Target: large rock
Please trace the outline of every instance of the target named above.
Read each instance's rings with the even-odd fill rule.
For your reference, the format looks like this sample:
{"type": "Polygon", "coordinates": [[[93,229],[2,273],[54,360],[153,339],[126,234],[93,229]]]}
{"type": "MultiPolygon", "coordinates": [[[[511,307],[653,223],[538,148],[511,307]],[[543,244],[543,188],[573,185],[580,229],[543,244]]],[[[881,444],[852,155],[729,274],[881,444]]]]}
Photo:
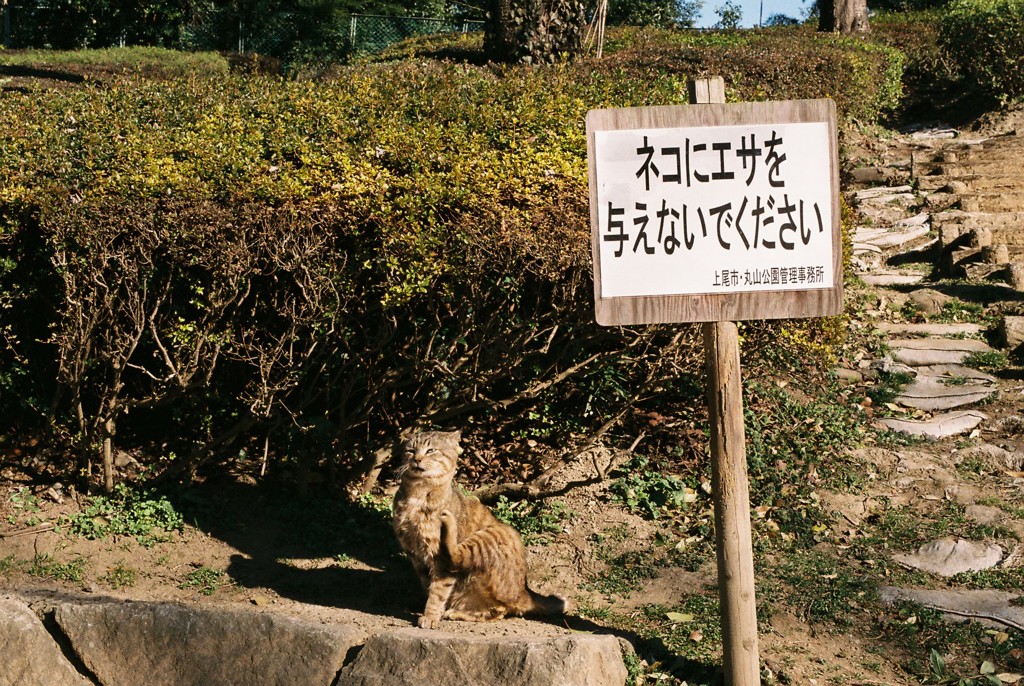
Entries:
{"type": "Polygon", "coordinates": [[[1024,343],[1024,317],[1018,316],[1005,316],[1000,324],[998,332],[1000,340],[1003,346],[1009,349],[1011,353],[1016,354],[1024,343]]]}
{"type": "Polygon", "coordinates": [[[622,686],[627,676],[618,639],[611,636],[577,635],[554,637],[505,637],[495,638],[461,635],[416,629],[404,629],[371,637],[353,662],[340,674],[339,686],[622,686]]]}
{"type": "Polygon", "coordinates": [[[923,314],[932,315],[941,313],[946,304],[953,301],[952,297],[933,289],[919,289],[910,294],[908,301],[916,306],[923,314]]]}
{"type": "Polygon", "coordinates": [[[41,621],[23,601],[12,597],[0,597],[0,686],[90,686],[92,682],[79,673],[66,658],[41,621]]]}
{"type": "Polygon", "coordinates": [[[190,686],[219,685],[332,686],[349,650],[363,640],[363,633],[349,627],[313,624],[266,613],[228,609],[195,609],[164,603],[96,603],[60,605],[55,612],[56,621],[70,640],[76,653],[104,686],[190,686]]]}

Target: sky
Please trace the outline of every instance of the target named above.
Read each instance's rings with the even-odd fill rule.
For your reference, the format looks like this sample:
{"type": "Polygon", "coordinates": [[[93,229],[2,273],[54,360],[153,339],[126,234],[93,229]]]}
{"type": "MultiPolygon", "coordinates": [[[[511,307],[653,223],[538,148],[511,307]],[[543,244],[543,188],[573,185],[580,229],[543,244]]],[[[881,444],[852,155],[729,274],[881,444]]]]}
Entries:
{"type": "MultiPolygon", "coordinates": [[[[784,14],[794,18],[802,20],[807,9],[811,4],[810,0],[736,0],[742,8],[743,16],[741,26],[748,28],[758,25],[759,13],[763,13],[763,20],[766,21],[772,14],[784,14]]],[[[696,26],[704,28],[713,26],[718,20],[715,9],[723,4],[725,0],[703,0],[702,12],[696,26]]]]}

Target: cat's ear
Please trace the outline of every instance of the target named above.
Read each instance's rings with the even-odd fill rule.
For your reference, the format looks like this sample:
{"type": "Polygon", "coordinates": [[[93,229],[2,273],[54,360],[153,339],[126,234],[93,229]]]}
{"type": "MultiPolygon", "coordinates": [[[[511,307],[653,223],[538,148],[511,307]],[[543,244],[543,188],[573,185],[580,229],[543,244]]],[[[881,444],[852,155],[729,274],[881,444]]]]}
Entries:
{"type": "Polygon", "coordinates": [[[461,430],[456,430],[448,433],[448,437],[455,446],[457,455],[461,455],[464,451],[460,444],[461,438],[461,430]]]}

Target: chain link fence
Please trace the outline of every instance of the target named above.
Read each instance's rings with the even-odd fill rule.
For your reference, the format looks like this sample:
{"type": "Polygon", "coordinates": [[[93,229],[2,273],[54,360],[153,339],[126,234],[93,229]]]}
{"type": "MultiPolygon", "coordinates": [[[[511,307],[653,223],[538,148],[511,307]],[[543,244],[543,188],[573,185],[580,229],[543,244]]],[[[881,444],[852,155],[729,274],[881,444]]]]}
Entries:
{"type": "Polygon", "coordinates": [[[467,33],[483,30],[484,22],[480,20],[408,17],[393,17],[370,15],[351,15],[349,19],[348,45],[351,53],[373,53],[382,51],[391,45],[405,39],[423,35],[447,33],[467,33]]]}
{"type": "Polygon", "coordinates": [[[14,49],[55,49],[98,48],[132,45],[156,45],[184,50],[250,53],[289,59],[318,58],[343,58],[356,53],[376,53],[403,39],[430,34],[459,32],[463,33],[484,30],[481,20],[369,15],[318,16],[289,11],[246,16],[227,7],[211,7],[185,18],[134,17],[115,14],[95,16],[67,7],[27,6],[9,5],[0,9],[0,38],[4,47],[14,49]]]}

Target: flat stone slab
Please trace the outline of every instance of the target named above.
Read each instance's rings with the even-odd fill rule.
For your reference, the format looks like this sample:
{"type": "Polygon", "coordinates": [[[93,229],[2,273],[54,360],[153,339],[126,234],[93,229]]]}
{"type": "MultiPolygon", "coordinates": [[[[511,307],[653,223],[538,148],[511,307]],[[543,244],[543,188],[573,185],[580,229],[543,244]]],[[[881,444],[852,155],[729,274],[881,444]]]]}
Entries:
{"type": "Polygon", "coordinates": [[[930,213],[926,212],[922,212],[914,216],[903,219],[895,223],[894,227],[901,229],[906,229],[914,227],[919,227],[928,224],[930,220],[930,213]]]}
{"type": "Polygon", "coordinates": [[[876,199],[882,197],[894,195],[909,194],[913,194],[913,188],[908,185],[900,185],[902,186],[877,187],[858,191],[853,195],[857,201],[862,201],[876,199]]]}
{"type": "Polygon", "coordinates": [[[895,361],[912,366],[919,366],[941,364],[960,364],[967,357],[973,353],[986,352],[993,352],[992,348],[984,342],[976,339],[957,339],[923,338],[921,339],[899,339],[890,341],[889,345],[892,352],[892,357],[895,361]]]}
{"type": "Polygon", "coordinates": [[[618,639],[612,636],[581,634],[559,637],[508,637],[490,638],[410,628],[371,637],[350,665],[341,672],[337,686],[622,686],[627,676],[618,639]]]}
{"type": "Polygon", "coordinates": [[[1019,594],[995,590],[929,590],[907,589],[892,587],[880,587],[880,595],[882,602],[892,605],[898,602],[913,602],[927,608],[942,612],[955,621],[973,620],[989,625],[993,624],[1024,630],[1024,608],[1011,604],[1021,598],[1019,594]]]}
{"type": "Polygon", "coordinates": [[[893,555],[893,560],[904,566],[946,577],[951,577],[964,572],[981,571],[995,567],[1003,560],[1004,552],[1000,546],[990,543],[981,543],[960,538],[948,537],[927,543],[912,553],[899,553],[893,555]]]}
{"type": "Polygon", "coordinates": [[[855,242],[852,244],[853,254],[869,253],[879,255],[883,252],[880,247],[869,243],[855,242]]]}
{"type": "Polygon", "coordinates": [[[36,614],[20,599],[9,596],[0,596],[0,686],[91,686],[92,682],[74,668],[36,614]]]}
{"type": "Polygon", "coordinates": [[[363,641],[364,633],[350,627],[308,623],[275,614],[222,608],[212,609],[189,608],[169,603],[100,602],[89,604],[66,604],[56,607],[55,620],[70,640],[74,651],[104,686],[181,686],[186,685],[251,686],[265,684],[277,686],[332,686],[349,650],[363,641]]]}
{"type": "Polygon", "coordinates": [[[921,273],[914,273],[887,271],[875,271],[871,272],[859,273],[858,276],[866,285],[875,286],[911,285],[923,281],[925,275],[921,273]]]}
{"type": "Polygon", "coordinates": [[[993,384],[997,383],[997,378],[992,375],[977,369],[957,364],[940,364],[918,367],[917,370],[919,374],[935,377],[964,378],[975,380],[983,380],[993,384]]]}
{"type": "Polygon", "coordinates": [[[920,375],[902,390],[895,400],[899,404],[928,411],[949,410],[981,401],[993,395],[998,389],[986,383],[949,383],[955,377],[931,376],[920,375]]]}
{"type": "Polygon", "coordinates": [[[959,131],[952,129],[933,129],[929,130],[923,131],[913,133],[911,137],[916,140],[940,140],[953,139],[959,137],[959,131]]]}
{"type": "Polygon", "coordinates": [[[986,414],[973,410],[950,412],[935,416],[928,420],[904,420],[892,418],[885,418],[878,421],[880,425],[893,431],[932,440],[937,440],[971,431],[988,418],[986,414]]]}
{"type": "Polygon", "coordinates": [[[907,323],[879,322],[875,327],[880,331],[890,334],[909,335],[936,336],[975,335],[985,332],[985,326],[969,323],[955,323],[951,324],[931,323],[907,323]]]}
{"type": "Polygon", "coordinates": [[[858,234],[856,238],[859,242],[863,242],[875,245],[881,248],[888,248],[901,246],[928,235],[930,228],[926,225],[918,225],[916,226],[906,227],[899,229],[894,229],[886,231],[878,235],[867,238],[862,237],[858,234]]]}

